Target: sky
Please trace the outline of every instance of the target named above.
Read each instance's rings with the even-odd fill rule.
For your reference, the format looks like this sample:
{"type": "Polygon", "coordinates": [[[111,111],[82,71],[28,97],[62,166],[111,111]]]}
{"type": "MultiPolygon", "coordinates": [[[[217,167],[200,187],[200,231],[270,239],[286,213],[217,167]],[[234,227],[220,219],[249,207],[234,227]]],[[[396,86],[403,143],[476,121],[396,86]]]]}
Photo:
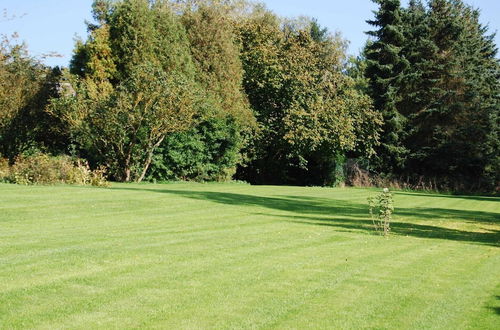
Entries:
{"type": "MultiPolygon", "coordinates": [[[[9,35],[15,32],[19,35],[19,39],[26,43],[31,54],[38,57],[51,52],[57,52],[61,57],[48,58],[43,61],[48,65],[67,66],[71,58],[75,37],[86,38],[87,34],[85,20],[91,20],[91,6],[92,0],[0,0],[0,11],[6,10],[9,18],[3,18],[0,12],[0,33],[9,35]]],[[[367,38],[364,32],[371,29],[365,21],[373,17],[372,10],[377,8],[371,0],[263,0],[267,7],[281,16],[294,17],[302,15],[317,18],[320,25],[327,27],[331,31],[339,31],[344,38],[350,41],[349,53],[355,55],[359,53],[367,38]]],[[[489,24],[490,33],[500,29],[500,0],[465,0],[470,4],[481,9],[481,20],[483,24],[489,24]]],[[[496,44],[500,46],[500,35],[496,35],[496,44]]],[[[406,5],[407,0],[401,2],[406,5]]]]}

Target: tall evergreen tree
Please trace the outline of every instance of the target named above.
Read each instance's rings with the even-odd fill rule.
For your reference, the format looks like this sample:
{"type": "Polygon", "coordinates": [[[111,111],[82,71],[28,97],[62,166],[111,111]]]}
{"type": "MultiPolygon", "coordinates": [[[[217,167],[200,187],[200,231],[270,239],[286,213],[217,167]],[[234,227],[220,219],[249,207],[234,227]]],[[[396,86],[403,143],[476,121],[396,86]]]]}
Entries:
{"type": "MultiPolygon", "coordinates": [[[[421,150],[430,150],[421,156],[417,164],[422,166],[425,171],[448,177],[453,181],[466,185],[477,185],[494,184],[495,168],[498,169],[498,137],[498,112],[500,107],[499,98],[499,78],[500,68],[496,54],[497,50],[493,40],[493,36],[487,35],[487,27],[482,26],[479,21],[479,11],[458,0],[431,0],[429,4],[429,22],[432,39],[437,47],[432,72],[437,81],[432,85],[432,104],[422,113],[432,113],[437,114],[433,120],[427,120],[426,130],[419,128],[419,136],[428,136],[426,145],[416,146],[421,150]]],[[[496,174],[498,181],[498,170],[496,174]]]]}
{"type": "Polygon", "coordinates": [[[439,91],[435,88],[440,80],[442,69],[440,65],[436,62],[439,49],[433,39],[430,22],[430,16],[423,3],[419,0],[410,0],[408,8],[404,9],[403,14],[405,43],[402,52],[410,64],[403,72],[402,77],[399,83],[400,99],[397,105],[398,111],[408,119],[404,143],[409,152],[406,166],[404,170],[404,174],[411,174],[422,175],[422,172],[415,169],[417,163],[424,158],[433,142],[432,135],[434,128],[432,124],[439,122],[439,112],[433,105],[441,96],[435,94],[439,91]]]}
{"type": "MultiPolygon", "coordinates": [[[[397,10],[395,1],[379,1],[380,7],[375,24],[386,23],[383,28],[371,33],[376,39],[366,47],[367,65],[366,74],[375,103],[380,107],[387,98],[382,96],[392,95],[389,109],[405,119],[407,125],[400,127],[398,143],[404,147],[406,162],[403,168],[392,167],[393,172],[415,177],[425,176],[427,180],[436,179],[447,186],[458,185],[471,187],[472,182],[478,187],[485,184],[494,185],[498,178],[498,159],[499,64],[496,58],[496,47],[491,36],[487,35],[487,28],[479,24],[479,12],[459,0],[429,0],[426,6],[419,0],[411,0],[407,8],[397,10]],[[393,31],[401,32],[404,43],[398,43],[383,33],[385,27],[389,27],[389,36],[400,36],[393,31]],[[392,42],[388,48],[383,41],[392,42]],[[392,14],[386,14],[389,8],[393,9],[392,14]]],[[[390,119],[385,116],[385,128],[394,128],[390,119]]],[[[386,132],[382,140],[396,136],[386,132]]],[[[391,164],[398,164],[397,159],[385,159],[391,164]]],[[[384,147],[380,152],[383,158],[388,149],[384,147]]]]}
{"type": "Polygon", "coordinates": [[[372,0],[380,6],[373,20],[366,21],[377,29],[366,33],[373,38],[365,47],[364,54],[367,64],[365,72],[370,84],[369,92],[373,100],[375,109],[382,113],[384,121],[380,147],[377,150],[377,169],[385,172],[398,171],[402,169],[407,154],[407,150],[403,143],[406,119],[398,110],[397,105],[401,100],[400,91],[400,84],[402,77],[402,72],[408,67],[408,62],[402,53],[402,48],[405,42],[403,31],[402,11],[399,0],[372,0]]]}
{"type": "Polygon", "coordinates": [[[498,154],[498,126],[495,121],[498,111],[498,62],[495,58],[496,51],[492,36],[487,35],[487,28],[479,24],[479,12],[461,1],[431,0],[427,12],[423,12],[423,7],[414,1],[411,2],[406,15],[406,30],[410,41],[404,50],[412,65],[406,76],[411,78],[403,81],[402,88],[409,93],[404,94],[405,102],[399,105],[401,111],[409,117],[409,129],[406,144],[410,151],[407,172],[430,177],[437,177],[454,184],[469,185],[473,182],[478,185],[492,184],[495,154],[498,154]]]}

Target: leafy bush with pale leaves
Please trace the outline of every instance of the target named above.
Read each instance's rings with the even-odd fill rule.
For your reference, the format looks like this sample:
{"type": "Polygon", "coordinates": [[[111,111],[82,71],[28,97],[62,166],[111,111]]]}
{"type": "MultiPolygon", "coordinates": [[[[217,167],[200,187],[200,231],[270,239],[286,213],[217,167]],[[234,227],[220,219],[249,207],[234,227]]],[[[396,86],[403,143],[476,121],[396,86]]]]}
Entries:
{"type": "Polygon", "coordinates": [[[9,178],[10,168],[8,162],[8,160],[3,158],[0,158],[0,182],[5,181],[7,181],[8,176],[9,178]]]}
{"type": "Polygon", "coordinates": [[[105,170],[101,168],[93,171],[90,168],[87,161],[66,156],[59,156],[55,157],[40,153],[29,156],[18,156],[13,165],[9,167],[7,161],[0,161],[0,179],[9,182],[28,185],[35,184],[54,184],[61,183],[81,185],[108,186],[110,184],[106,181],[105,170]]]}

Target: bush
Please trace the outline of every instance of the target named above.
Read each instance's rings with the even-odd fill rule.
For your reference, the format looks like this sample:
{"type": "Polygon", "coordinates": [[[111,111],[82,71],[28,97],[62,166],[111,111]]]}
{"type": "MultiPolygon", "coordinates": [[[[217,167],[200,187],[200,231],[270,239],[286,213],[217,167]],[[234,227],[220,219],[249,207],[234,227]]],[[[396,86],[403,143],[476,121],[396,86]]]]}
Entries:
{"type": "Polygon", "coordinates": [[[7,181],[10,173],[10,169],[9,164],[7,159],[1,158],[0,159],[0,182],[5,181],[7,181]]]}
{"type": "Polygon", "coordinates": [[[101,166],[97,169],[89,172],[90,178],[90,182],[89,180],[90,185],[94,186],[103,187],[109,187],[110,185],[106,178],[106,171],[105,167],[101,166]]]}
{"type": "Polygon", "coordinates": [[[61,183],[83,185],[105,186],[109,185],[105,177],[105,172],[102,168],[97,170],[92,171],[85,160],[77,159],[67,156],[59,156],[55,157],[40,153],[29,156],[18,156],[15,160],[14,164],[9,168],[7,164],[7,171],[2,170],[2,163],[0,163],[0,173],[5,180],[13,183],[29,185],[30,184],[54,184],[61,183]]]}
{"type": "Polygon", "coordinates": [[[148,176],[148,180],[168,181],[183,180],[206,181],[226,181],[231,180],[241,159],[240,152],[243,142],[237,125],[231,118],[213,118],[204,121],[188,131],[170,134],[158,149],[153,159],[148,176]]]}

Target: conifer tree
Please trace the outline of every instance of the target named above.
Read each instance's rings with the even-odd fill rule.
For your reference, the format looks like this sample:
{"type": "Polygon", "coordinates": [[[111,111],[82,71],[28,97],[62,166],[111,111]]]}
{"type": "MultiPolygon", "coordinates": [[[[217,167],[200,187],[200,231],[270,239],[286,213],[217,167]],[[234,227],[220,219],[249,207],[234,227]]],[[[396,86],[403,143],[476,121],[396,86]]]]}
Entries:
{"type": "Polygon", "coordinates": [[[402,13],[399,0],[374,0],[379,6],[374,19],[366,22],[378,29],[366,33],[373,38],[367,45],[364,52],[367,64],[366,75],[370,83],[369,92],[373,100],[375,109],[382,113],[384,121],[383,126],[383,132],[380,140],[381,144],[377,151],[377,169],[387,172],[400,170],[404,164],[407,152],[403,142],[406,119],[398,110],[397,105],[401,100],[400,91],[400,84],[402,77],[402,73],[409,64],[401,52],[404,44],[402,13]]]}
{"type": "Polygon", "coordinates": [[[471,186],[472,182],[477,187],[485,184],[494,185],[494,180],[498,180],[498,151],[498,112],[500,107],[499,100],[499,63],[496,57],[496,47],[493,41],[493,36],[487,35],[487,27],[482,26],[479,21],[479,11],[458,0],[431,0],[429,4],[429,23],[432,39],[437,49],[434,56],[431,73],[435,78],[432,88],[430,107],[421,112],[427,117],[424,125],[415,125],[418,135],[424,137],[414,149],[423,150],[416,165],[423,167],[424,171],[448,177],[455,182],[471,186]]]}
{"type": "MultiPolygon", "coordinates": [[[[392,109],[405,119],[406,125],[399,130],[399,142],[408,154],[403,168],[392,167],[392,172],[413,177],[426,176],[427,180],[436,179],[444,185],[470,188],[473,181],[476,186],[494,185],[498,178],[498,159],[499,64],[496,58],[496,47],[491,36],[487,35],[487,28],[479,24],[479,12],[459,0],[429,0],[426,6],[419,0],[411,0],[407,8],[398,10],[400,15],[386,13],[389,8],[398,13],[395,1],[379,1],[380,7],[375,23],[382,28],[370,34],[376,38],[366,47],[367,65],[366,74],[375,103],[380,106],[387,99],[379,95],[395,95],[390,104],[392,109]],[[389,36],[397,36],[396,30],[402,33],[404,42],[398,44],[384,33],[384,27],[390,30],[389,36]],[[383,41],[392,42],[390,48],[383,41]],[[402,68],[395,72],[393,68],[402,68]],[[398,67],[397,63],[405,64],[398,67]]],[[[385,127],[394,127],[386,116],[385,127]]],[[[381,141],[391,137],[386,130],[381,141]]],[[[385,159],[391,164],[397,164],[397,159],[385,159]]],[[[383,158],[386,149],[378,150],[383,158]]]]}
{"type": "Polygon", "coordinates": [[[410,151],[407,172],[430,177],[439,177],[455,184],[464,184],[473,178],[478,185],[491,184],[494,165],[494,154],[498,152],[498,135],[494,117],[498,111],[498,100],[495,96],[498,92],[498,62],[495,58],[496,51],[492,37],[487,35],[487,29],[479,23],[479,12],[461,1],[431,0],[427,11],[416,1],[411,2],[406,15],[406,29],[409,41],[403,51],[411,63],[411,67],[407,72],[402,83],[405,102],[399,105],[400,110],[408,116],[409,126],[406,144],[410,151]]]}
{"type": "Polygon", "coordinates": [[[404,144],[409,153],[404,173],[408,175],[422,175],[422,171],[415,169],[428,151],[428,147],[432,144],[432,123],[437,121],[438,112],[433,107],[435,100],[440,98],[436,93],[435,85],[440,81],[439,65],[436,61],[439,48],[433,40],[430,23],[430,16],[423,3],[419,0],[411,0],[403,12],[403,17],[405,42],[402,52],[409,63],[403,72],[399,83],[400,99],[397,105],[398,111],[407,118],[407,124],[404,144]]]}

